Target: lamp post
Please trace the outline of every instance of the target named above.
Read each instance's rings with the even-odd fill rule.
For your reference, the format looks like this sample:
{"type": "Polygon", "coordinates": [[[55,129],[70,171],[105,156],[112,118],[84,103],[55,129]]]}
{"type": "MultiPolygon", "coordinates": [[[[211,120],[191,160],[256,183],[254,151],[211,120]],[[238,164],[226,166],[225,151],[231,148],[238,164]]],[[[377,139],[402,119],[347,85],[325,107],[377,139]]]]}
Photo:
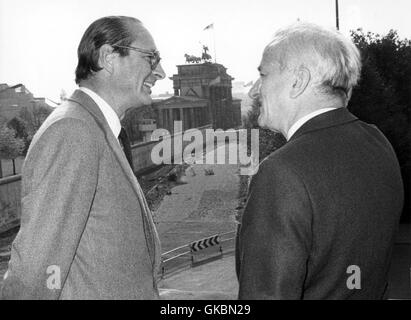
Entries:
{"type": "Polygon", "coordinates": [[[336,27],[338,31],[339,29],[339,7],[338,0],[335,0],[336,14],[336,27]]]}

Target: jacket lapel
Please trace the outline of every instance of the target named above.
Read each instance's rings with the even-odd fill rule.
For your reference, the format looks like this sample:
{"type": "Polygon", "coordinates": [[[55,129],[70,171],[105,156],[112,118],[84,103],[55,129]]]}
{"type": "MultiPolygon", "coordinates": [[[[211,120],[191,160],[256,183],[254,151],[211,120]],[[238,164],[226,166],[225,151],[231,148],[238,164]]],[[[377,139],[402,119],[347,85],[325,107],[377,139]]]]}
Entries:
{"type": "Polygon", "coordinates": [[[147,243],[147,245],[154,269],[154,276],[158,275],[156,271],[159,266],[161,258],[160,241],[156,230],[154,226],[154,222],[149,208],[142,190],[117,139],[114,135],[100,109],[91,97],[77,89],[69,100],[78,104],[91,114],[98,125],[104,133],[106,140],[116,157],[120,165],[139,200],[147,243]]]}
{"type": "Polygon", "coordinates": [[[293,141],[301,136],[311,132],[331,127],[351,122],[358,121],[359,119],[349,112],[347,108],[341,108],[323,113],[311,119],[302,125],[295,133],[291,138],[289,142],[293,141]]]}

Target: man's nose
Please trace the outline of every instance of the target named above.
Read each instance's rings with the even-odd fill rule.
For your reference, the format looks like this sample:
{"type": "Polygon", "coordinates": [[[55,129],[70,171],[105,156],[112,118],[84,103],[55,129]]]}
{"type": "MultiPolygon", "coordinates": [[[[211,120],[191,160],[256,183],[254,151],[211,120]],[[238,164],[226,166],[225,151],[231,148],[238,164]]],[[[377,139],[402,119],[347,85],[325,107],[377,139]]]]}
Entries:
{"type": "Polygon", "coordinates": [[[255,99],[259,98],[260,94],[260,91],[261,81],[259,78],[250,90],[248,94],[251,99],[255,99]]]}
{"type": "Polygon", "coordinates": [[[166,76],[166,75],[161,65],[161,63],[159,63],[156,68],[153,72],[153,73],[158,80],[164,79],[166,76]]]}

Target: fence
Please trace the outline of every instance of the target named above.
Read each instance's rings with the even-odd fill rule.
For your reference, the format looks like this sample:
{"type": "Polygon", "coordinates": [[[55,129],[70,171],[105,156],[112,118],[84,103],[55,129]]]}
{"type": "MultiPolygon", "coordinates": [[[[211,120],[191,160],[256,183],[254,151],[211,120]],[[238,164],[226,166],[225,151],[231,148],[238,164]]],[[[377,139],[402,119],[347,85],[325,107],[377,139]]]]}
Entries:
{"type": "Polygon", "coordinates": [[[20,200],[21,188],[21,175],[16,175],[6,178],[0,179],[0,232],[6,231],[18,225],[19,223],[21,212],[21,204],[20,200]]]}
{"type": "Polygon", "coordinates": [[[235,239],[236,231],[231,231],[231,232],[215,235],[210,237],[195,241],[162,254],[162,258],[160,272],[160,276],[162,279],[180,271],[194,267],[201,263],[201,264],[209,262],[211,260],[222,258],[226,254],[233,253],[235,246],[235,239]],[[217,237],[218,240],[216,244],[211,245],[211,244],[206,247],[200,244],[209,243],[217,237]]]}
{"type": "MultiPolygon", "coordinates": [[[[0,159],[0,179],[2,178],[9,177],[14,175],[13,170],[13,160],[8,160],[0,159]]],[[[16,174],[20,174],[21,173],[21,169],[24,161],[24,157],[19,157],[14,160],[15,170],[16,174]]]]}

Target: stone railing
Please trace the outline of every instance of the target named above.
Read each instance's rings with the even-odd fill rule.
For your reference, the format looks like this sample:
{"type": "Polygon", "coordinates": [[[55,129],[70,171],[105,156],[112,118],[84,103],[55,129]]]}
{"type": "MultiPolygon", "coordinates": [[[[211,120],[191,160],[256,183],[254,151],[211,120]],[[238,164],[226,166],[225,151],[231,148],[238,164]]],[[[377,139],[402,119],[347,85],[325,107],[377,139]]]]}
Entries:
{"type": "MultiPolygon", "coordinates": [[[[19,223],[21,212],[21,204],[20,200],[21,194],[21,175],[16,175],[6,178],[0,179],[0,232],[6,231],[18,225],[19,223]]],[[[153,148],[159,141],[151,141],[145,143],[137,144],[132,146],[132,151],[134,167],[134,171],[138,174],[144,171],[157,166],[151,159],[151,153],[153,148]]],[[[171,145],[174,148],[174,139],[181,139],[181,132],[164,138],[165,139],[170,139],[171,145]]],[[[211,124],[197,129],[204,133],[205,130],[211,128],[211,124]]],[[[190,144],[190,141],[183,141],[181,152],[186,145],[190,144]]],[[[175,150],[172,149],[171,155],[175,150]]]]}

